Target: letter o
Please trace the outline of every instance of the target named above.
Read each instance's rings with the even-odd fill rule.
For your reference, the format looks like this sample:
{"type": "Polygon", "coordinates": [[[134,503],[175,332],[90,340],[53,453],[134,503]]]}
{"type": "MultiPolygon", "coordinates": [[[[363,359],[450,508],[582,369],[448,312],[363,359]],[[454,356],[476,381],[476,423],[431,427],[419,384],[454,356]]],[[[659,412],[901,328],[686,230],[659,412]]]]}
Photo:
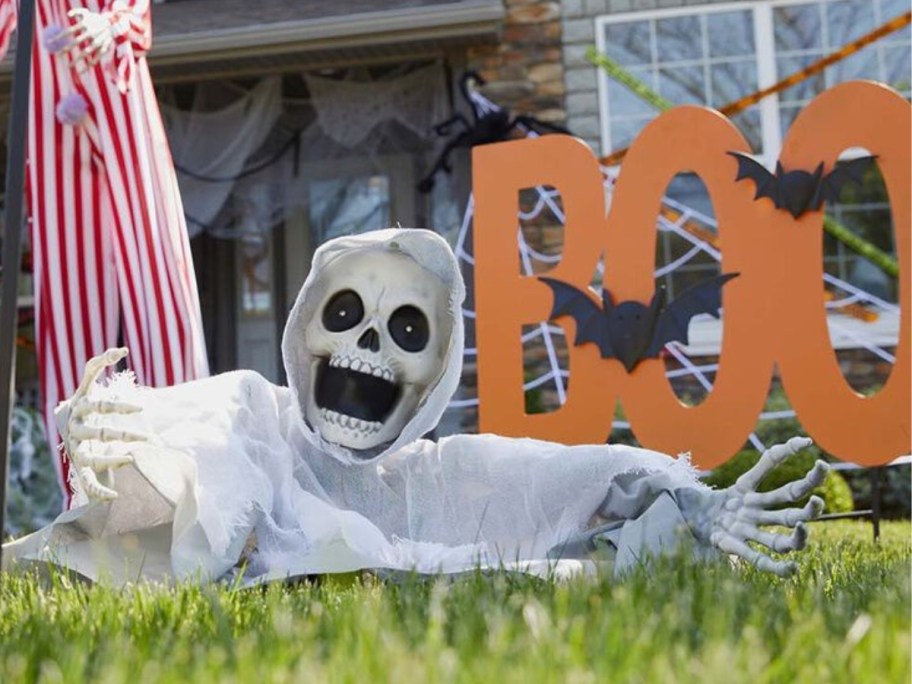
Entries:
{"type": "Polygon", "coordinates": [[[910,306],[912,302],[912,242],[910,206],[910,158],[912,109],[901,95],[884,86],[870,82],[851,82],[834,87],[815,98],[798,116],[785,140],[781,157],[785,169],[811,169],[824,160],[828,172],[844,149],[860,145],[875,154],[889,194],[900,270],[899,284],[901,321],[894,368],[883,389],[868,398],[856,393],[843,378],[832,350],[823,301],[822,273],[822,212],[809,213],[788,224],[788,249],[781,250],[783,280],[779,289],[782,313],[777,327],[780,344],[778,355],[785,390],[803,426],[822,448],[840,458],[863,464],[878,465],[910,452],[910,380],[912,369],[910,306]]]}
{"type": "Polygon", "coordinates": [[[753,186],[734,182],[738,166],[727,151],[749,151],[749,145],[733,124],[720,114],[708,108],[689,106],[668,110],[648,125],[634,142],[623,163],[608,220],[605,285],[618,301],[635,299],[646,303],[653,296],[657,214],[668,184],[677,172],[691,169],[707,186],[720,228],[723,272],[740,272],[741,276],[724,285],[723,300],[725,311],[721,353],[713,390],[700,405],[689,407],[678,400],[665,377],[664,362],[653,359],[643,360],[625,380],[621,394],[624,410],[640,443],[668,453],[691,451],[695,463],[704,468],[714,467],[742,448],[761,411],[767,395],[774,356],[769,333],[775,308],[766,295],[766,269],[757,254],[772,248],[753,201],[753,186]]]}

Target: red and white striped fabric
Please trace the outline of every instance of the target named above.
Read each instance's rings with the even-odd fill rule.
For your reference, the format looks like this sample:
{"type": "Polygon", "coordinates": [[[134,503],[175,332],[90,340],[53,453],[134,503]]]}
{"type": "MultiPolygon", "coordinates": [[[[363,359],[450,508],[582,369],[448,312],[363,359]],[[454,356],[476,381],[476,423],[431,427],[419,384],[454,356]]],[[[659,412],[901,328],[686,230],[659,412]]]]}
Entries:
{"type": "MultiPolygon", "coordinates": [[[[35,282],[36,336],[43,409],[52,446],[59,440],[52,415],[57,403],[74,393],[87,359],[122,341],[132,350],[128,360],[141,384],[153,386],[176,384],[208,374],[197,290],[177,180],[144,55],[151,45],[149,0],[36,0],[36,37],[33,54],[27,181],[35,282]],[[69,26],[68,12],[76,7],[105,14],[115,26],[115,47],[93,68],[80,72],[66,51],[60,52],[60,30],[69,26]]],[[[16,0],[0,0],[0,59],[6,51],[16,19],[16,0]]],[[[68,461],[61,455],[57,470],[69,500],[68,461]]]]}

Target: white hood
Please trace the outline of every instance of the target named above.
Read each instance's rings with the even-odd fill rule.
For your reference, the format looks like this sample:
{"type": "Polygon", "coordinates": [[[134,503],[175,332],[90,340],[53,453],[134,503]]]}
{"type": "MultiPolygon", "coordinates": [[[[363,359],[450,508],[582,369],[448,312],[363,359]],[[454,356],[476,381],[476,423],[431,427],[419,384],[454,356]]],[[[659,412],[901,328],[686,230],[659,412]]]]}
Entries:
{"type": "Polygon", "coordinates": [[[442,237],[428,229],[388,229],[330,240],[315,251],[310,272],[294,303],[283,334],[282,351],[289,386],[295,397],[300,421],[307,439],[321,452],[326,453],[346,464],[370,464],[414,441],[435,427],[460,381],[464,335],[461,310],[465,294],[465,287],[455,255],[442,237]],[[391,250],[396,250],[409,257],[443,283],[449,291],[449,314],[452,320],[452,330],[441,374],[436,382],[425,394],[414,414],[394,440],[374,449],[355,452],[348,448],[327,441],[305,419],[305,398],[300,393],[311,387],[312,359],[303,344],[304,330],[318,314],[313,290],[325,268],[337,257],[355,250],[391,250]]]}

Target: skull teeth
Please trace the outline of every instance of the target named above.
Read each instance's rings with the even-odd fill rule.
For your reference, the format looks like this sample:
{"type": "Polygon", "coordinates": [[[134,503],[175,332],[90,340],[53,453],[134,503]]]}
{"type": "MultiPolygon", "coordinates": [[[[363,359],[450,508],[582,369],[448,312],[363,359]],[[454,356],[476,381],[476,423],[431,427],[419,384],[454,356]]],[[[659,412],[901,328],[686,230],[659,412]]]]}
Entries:
{"type": "Polygon", "coordinates": [[[329,367],[336,367],[362,373],[383,379],[390,383],[394,383],[394,377],[392,371],[379,365],[374,365],[365,360],[353,357],[345,356],[334,356],[329,359],[329,367]]]}
{"type": "Polygon", "coordinates": [[[326,409],[320,409],[322,418],[327,422],[338,426],[349,431],[361,433],[365,435],[371,434],[380,430],[382,426],[382,422],[372,421],[367,421],[326,409]]]}

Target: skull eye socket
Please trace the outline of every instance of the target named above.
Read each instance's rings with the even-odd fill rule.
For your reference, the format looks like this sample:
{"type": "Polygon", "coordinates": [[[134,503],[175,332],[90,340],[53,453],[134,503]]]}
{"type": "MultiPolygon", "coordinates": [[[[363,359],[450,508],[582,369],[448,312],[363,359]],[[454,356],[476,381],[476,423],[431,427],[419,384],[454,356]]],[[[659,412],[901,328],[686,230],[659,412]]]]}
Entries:
{"type": "Polygon", "coordinates": [[[407,305],[399,308],[394,311],[388,323],[388,331],[397,345],[407,352],[419,352],[425,348],[429,339],[429,325],[426,317],[419,309],[413,306],[407,305]]]}
{"type": "Polygon", "coordinates": [[[352,290],[343,290],[332,296],[324,308],[322,315],[322,321],[325,328],[331,332],[342,332],[350,329],[360,323],[364,315],[364,309],[362,301],[358,294],[352,290]]]}

